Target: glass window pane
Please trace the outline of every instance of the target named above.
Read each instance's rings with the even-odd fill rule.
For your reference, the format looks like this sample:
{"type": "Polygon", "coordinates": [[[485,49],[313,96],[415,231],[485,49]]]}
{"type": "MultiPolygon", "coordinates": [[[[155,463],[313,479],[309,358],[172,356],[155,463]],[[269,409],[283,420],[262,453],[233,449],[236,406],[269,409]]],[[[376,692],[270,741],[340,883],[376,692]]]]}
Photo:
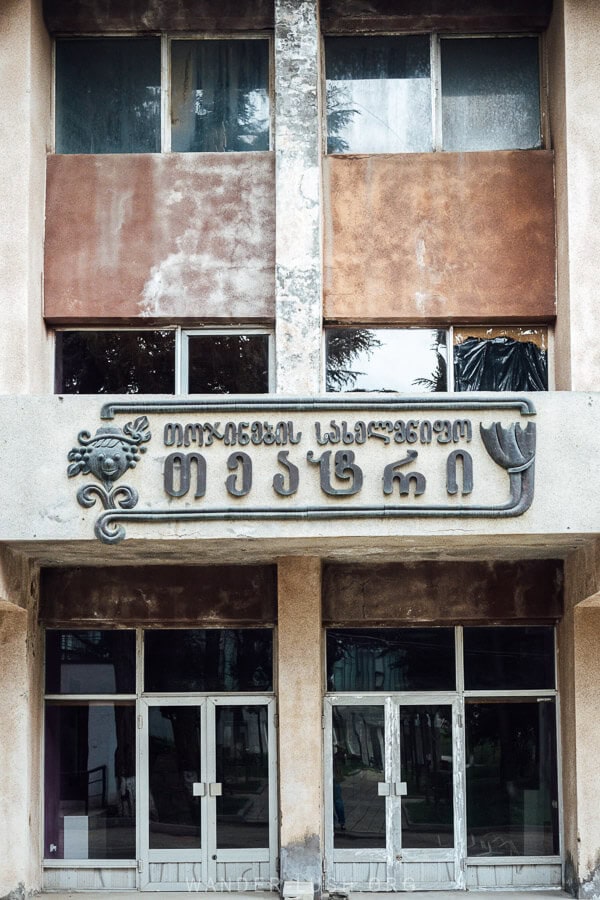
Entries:
{"type": "Polygon", "coordinates": [[[269,777],[268,754],[268,707],[261,705],[242,706],[217,706],[216,711],[216,780],[222,784],[222,796],[216,799],[217,848],[222,849],[269,848],[269,777]]]}
{"type": "Polygon", "coordinates": [[[149,849],[172,849],[176,850],[197,849],[201,847],[201,797],[193,795],[193,784],[201,781],[200,760],[200,706],[161,706],[149,708],[149,749],[148,766],[149,788],[149,849]]]}
{"type": "Polygon", "coordinates": [[[453,765],[452,720],[452,707],[448,705],[424,706],[402,706],[400,713],[401,780],[407,784],[407,795],[402,800],[403,809],[402,822],[402,848],[450,848],[454,846],[453,765]]]}
{"type": "Polygon", "coordinates": [[[454,374],[456,391],[490,390],[531,391],[547,391],[548,385],[547,329],[538,327],[476,327],[460,326],[454,330],[454,374]]]}
{"type": "Polygon", "coordinates": [[[46,635],[46,694],[92,694],[135,693],[135,632],[123,630],[102,631],[98,630],[47,630],[46,635]]]}
{"type": "Polygon", "coordinates": [[[438,392],[447,390],[447,346],[445,330],[422,329],[326,329],[326,374],[328,391],[438,392]]]}
{"type": "Polygon", "coordinates": [[[382,848],[386,846],[386,797],[378,795],[378,783],[385,781],[385,726],[383,706],[335,706],[332,711],[334,843],[335,849],[382,848]]]}
{"type": "Polygon", "coordinates": [[[133,701],[72,703],[47,701],[45,721],[45,838],[44,857],[50,859],[136,859],[135,705],[133,701]]]}
{"type": "Polygon", "coordinates": [[[156,38],[88,38],[56,41],[56,152],[87,154],[160,152],[160,40],[156,38]]]}
{"type": "Polygon", "coordinates": [[[267,40],[178,40],[171,43],[171,75],[172,91],[171,104],[172,150],[179,151],[216,152],[269,150],[269,49],[267,40]]]}
{"type": "Polygon", "coordinates": [[[515,699],[511,700],[466,702],[467,851],[469,856],[542,856],[559,854],[555,704],[553,700],[543,701],[515,699]]]}
{"type": "Polygon", "coordinates": [[[538,38],[470,38],[466,39],[442,39],[441,46],[442,111],[443,146],[445,150],[454,151],[521,149],[541,147],[538,38]]]}
{"type": "Polygon", "coordinates": [[[243,393],[252,394],[267,393],[269,389],[269,336],[265,334],[233,334],[229,335],[190,335],[188,339],[188,352],[189,364],[188,387],[189,393],[222,393],[226,394],[243,393]]]}
{"type": "Polygon", "coordinates": [[[144,635],[145,659],[144,665],[145,679],[144,690],[148,692],[173,692],[272,691],[272,631],[268,629],[173,629],[147,631],[144,635]]]}
{"type": "Polygon", "coordinates": [[[465,689],[470,690],[530,690],[553,689],[555,685],[554,662],[554,631],[552,627],[464,627],[464,649],[465,689]]]}
{"type": "Polygon", "coordinates": [[[430,151],[432,146],[430,59],[430,40],[428,36],[378,37],[353,38],[337,37],[326,39],[327,153],[397,153],[430,151]]]}
{"type": "Polygon", "coordinates": [[[173,393],[175,385],[175,335],[173,331],[58,331],[56,337],[55,393],[71,394],[150,393],[173,393]]]}
{"type": "Polygon", "coordinates": [[[402,691],[425,690],[455,690],[455,648],[453,628],[413,628],[343,629],[327,629],[327,678],[329,691],[402,691]]]}

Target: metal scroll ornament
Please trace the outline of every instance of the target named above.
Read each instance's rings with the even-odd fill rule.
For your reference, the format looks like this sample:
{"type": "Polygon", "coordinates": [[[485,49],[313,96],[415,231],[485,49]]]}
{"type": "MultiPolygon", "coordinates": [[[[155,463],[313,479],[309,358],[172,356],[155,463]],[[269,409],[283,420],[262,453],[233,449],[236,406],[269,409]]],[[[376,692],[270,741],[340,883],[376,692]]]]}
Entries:
{"type": "MultiPolygon", "coordinates": [[[[122,429],[115,426],[99,427],[93,437],[89,431],[81,431],[78,435],[79,446],[72,448],[68,455],[70,463],[66,472],[70,476],[93,474],[102,484],[85,484],[77,491],[77,500],[82,507],[91,508],[99,498],[105,510],[132,509],[137,505],[139,497],[137,490],[129,485],[113,485],[129,469],[135,468],[142,454],[146,452],[145,444],[152,438],[147,417],[142,416],[126,424],[122,429]]],[[[125,532],[121,525],[108,530],[100,519],[95,526],[96,536],[106,543],[114,543],[123,539],[125,532]]]]}

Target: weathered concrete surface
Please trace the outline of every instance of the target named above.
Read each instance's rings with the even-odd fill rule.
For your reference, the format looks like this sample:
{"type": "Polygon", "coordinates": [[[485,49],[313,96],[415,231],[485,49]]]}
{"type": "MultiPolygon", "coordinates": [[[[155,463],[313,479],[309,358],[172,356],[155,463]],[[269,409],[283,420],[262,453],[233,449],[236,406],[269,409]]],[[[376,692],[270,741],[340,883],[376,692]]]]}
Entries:
{"type": "Polygon", "coordinates": [[[280,881],[311,881],[319,892],[321,883],[323,770],[321,717],[322,713],[321,604],[321,565],[319,559],[307,557],[303,559],[283,558],[278,562],[278,666],[279,738],[280,834],[280,881]]]}
{"type": "Polygon", "coordinates": [[[324,317],[336,321],[378,323],[460,320],[465,322],[548,321],[555,315],[555,248],[553,159],[551,151],[510,151],[483,153],[450,153],[328,157],[325,161],[324,317]]]}
{"type": "Polygon", "coordinates": [[[322,0],[321,11],[323,30],[327,33],[358,31],[363,32],[423,31],[436,30],[464,33],[507,31],[511,32],[541,30],[547,26],[552,8],[552,0],[488,0],[475,4],[470,0],[406,0],[400,4],[395,0],[372,0],[368,4],[361,0],[322,0]]]}
{"type": "Polygon", "coordinates": [[[143,566],[134,568],[111,567],[95,568],[43,569],[41,575],[40,617],[45,623],[96,624],[103,622],[114,624],[115,618],[122,624],[150,624],[161,621],[173,624],[192,624],[196,627],[204,627],[225,622],[232,624],[274,623],[277,618],[276,573],[275,566],[214,566],[177,568],[154,566],[143,566]]]}
{"type": "Polygon", "coordinates": [[[42,297],[44,206],[44,188],[47,145],[50,141],[51,89],[51,44],[42,21],[40,0],[9,0],[0,4],[0,39],[2,43],[0,58],[0,83],[2,87],[0,111],[0,299],[3,319],[0,334],[0,394],[47,390],[50,346],[40,313],[42,297]]]}
{"type": "Polygon", "coordinates": [[[237,0],[130,0],[126,3],[107,3],[102,0],[80,0],[66,4],[61,0],[43,0],[45,21],[51,33],[70,34],[94,34],[168,31],[172,32],[181,31],[216,33],[239,30],[244,32],[273,28],[273,0],[254,0],[250,3],[241,3],[237,0]]]}
{"type": "Polygon", "coordinates": [[[556,339],[557,385],[560,389],[586,390],[600,385],[600,344],[597,339],[599,320],[597,297],[600,251],[600,143],[598,137],[600,114],[600,95],[597,89],[600,78],[600,59],[596,50],[600,39],[600,7],[595,0],[556,0],[548,45],[551,94],[552,135],[557,161],[558,311],[556,339]]]}
{"type": "Polygon", "coordinates": [[[129,321],[141,318],[176,320],[236,319],[260,321],[271,320],[274,314],[275,223],[274,218],[274,156],[270,152],[219,154],[60,155],[48,157],[45,264],[45,315],[48,320],[75,322],[129,321]]]}
{"type": "Polygon", "coordinates": [[[321,237],[320,118],[319,114],[320,54],[317,0],[275,0],[275,123],[276,145],[276,297],[277,391],[281,393],[319,393],[321,386],[321,328],[322,306],[321,271],[321,237]]]}
{"type": "Polygon", "coordinates": [[[0,694],[0,760],[0,847],[0,896],[24,897],[41,888],[39,863],[41,852],[40,791],[41,666],[42,656],[37,617],[38,588],[36,572],[26,561],[15,558],[4,549],[0,555],[0,694]]]}
{"type": "Polygon", "coordinates": [[[562,564],[551,559],[516,563],[500,562],[440,562],[432,566],[430,562],[380,565],[331,565],[325,567],[323,587],[323,619],[325,623],[366,625],[385,622],[468,622],[557,619],[562,615],[562,564]]]}

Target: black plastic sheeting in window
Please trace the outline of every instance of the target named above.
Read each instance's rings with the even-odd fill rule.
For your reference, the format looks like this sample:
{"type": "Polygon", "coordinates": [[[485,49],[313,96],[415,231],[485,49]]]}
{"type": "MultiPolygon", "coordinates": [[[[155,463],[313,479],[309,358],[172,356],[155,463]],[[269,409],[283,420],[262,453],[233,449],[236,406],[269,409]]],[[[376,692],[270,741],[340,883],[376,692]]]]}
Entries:
{"type": "Polygon", "coordinates": [[[499,337],[484,339],[469,337],[454,348],[455,391],[546,391],[548,387],[547,353],[532,342],[525,342],[506,337],[499,337]]]}

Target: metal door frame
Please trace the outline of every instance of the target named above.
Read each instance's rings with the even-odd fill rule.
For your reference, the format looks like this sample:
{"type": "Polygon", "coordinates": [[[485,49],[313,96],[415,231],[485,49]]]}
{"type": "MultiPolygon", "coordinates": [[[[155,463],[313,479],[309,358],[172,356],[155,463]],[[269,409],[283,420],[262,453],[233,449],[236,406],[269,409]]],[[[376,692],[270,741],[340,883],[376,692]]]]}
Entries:
{"type": "MultiPolygon", "coordinates": [[[[387,882],[379,884],[377,889],[386,891],[419,890],[421,885],[406,881],[403,874],[403,863],[436,862],[452,862],[454,866],[454,882],[444,889],[464,890],[466,886],[465,876],[466,856],[465,811],[465,754],[462,703],[456,691],[440,692],[330,694],[326,697],[324,709],[325,857],[324,865],[325,887],[336,884],[332,866],[337,862],[369,862],[386,864],[387,882]],[[400,711],[403,706],[446,705],[452,708],[454,847],[446,849],[403,849],[401,843],[401,797],[394,794],[392,784],[400,781],[401,770],[400,723],[400,711]],[[333,739],[332,712],[334,706],[384,706],[385,744],[384,776],[391,789],[385,798],[386,814],[386,848],[346,849],[334,849],[333,768],[333,739]]],[[[366,890],[363,886],[354,890],[366,890]]]]}
{"type": "MultiPolygon", "coordinates": [[[[185,696],[167,694],[147,696],[138,701],[138,726],[139,732],[138,755],[139,789],[138,816],[140,857],[138,863],[138,889],[150,891],[190,891],[188,882],[157,882],[149,880],[151,863],[197,863],[201,865],[202,879],[194,880],[194,886],[199,890],[231,890],[229,883],[217,881],[217,867],[219,863],[268,863],[269,875],[268,879],[251,882],[253,889],[271,889],[277,880],[278,844],[277,770],[275,720],[275,698],[271,696],[251,695],[205,695],[185,696]],[[216,799],[219,795],[216,780],[216,710],[217,706],[263,706],[267,708],[268,734],[269,813],[269,846],[265,849],[217,849],[216,799]],[[200,796],[201,812],[201,847],[196,850],[149,850],[150,803],[149,774],[149,708],[160,706],[181,706],[200,708],[200,750],[199,771],[203,792],[200,796]]],[[[249,890],[249,885],[245,883],[243,890],[249,890]]]]}

